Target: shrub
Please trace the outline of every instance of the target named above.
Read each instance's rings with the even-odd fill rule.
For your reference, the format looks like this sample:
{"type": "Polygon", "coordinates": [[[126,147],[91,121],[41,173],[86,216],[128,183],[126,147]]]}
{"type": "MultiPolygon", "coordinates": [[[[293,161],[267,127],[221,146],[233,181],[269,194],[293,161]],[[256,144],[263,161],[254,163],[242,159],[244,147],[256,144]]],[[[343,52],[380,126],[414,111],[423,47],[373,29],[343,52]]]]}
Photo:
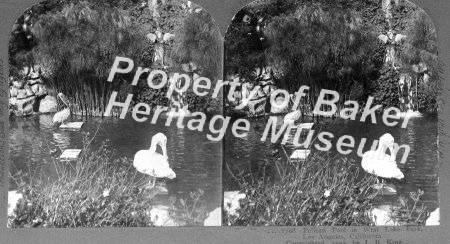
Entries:
{"type": "MultiPolygon", "coordinates": [[[[89,150],[90,142],[86,137],[82,154],[76,162],[54,162],[57,175],[57,179],[48,179],[43,175],[36,180],[36,173],[25,174],[17,177],[23,197],[18,203],[12,216],[8,216],[8,226],[13,228],[26,227],[137,227],[154,226],[149,213],[152,208],[153,197],[159,193],[158,187],[152,188],[147,188],[148,178],[134,169],[132,161],[126,158],[116,158],[114,152],[105,143],[97,150],[93,151],[89,150]],[[31,178],[26,181],[24,177],[31,178]]],[[[201,199],[203,192],[199,189],[198,193],[191,193],[191,200],[181,199],[174,199],[171,208],[171,217],[177,220],[182,225],[202,225],[206,215],[206,211],[201,199]],[[181,209],[175,202],[183,203],[181,209]]]]}
{"type": "Polygon", "coordinates": [[[287,226],[291,225],[300,226],[316,226],[339,225],[343,226],[354,225],[372,225],[373,222],[367,213],[372,207],[372,200],[378,193],[371,190],[371,186],[376,182],[376,177],[361,172],[355,163],[345,158],[330,159],[321,154],[317,154],[308,160],[302,163],[277,164],[280,179],[275,182],[268,181],[267,177],[261,177],[253,183],[244,177],[236,176],[247,197],[241,201],[241,205],[237,216],[227,216],[224,223],[229,222],[233,225],[268,225],[287,226]]]}

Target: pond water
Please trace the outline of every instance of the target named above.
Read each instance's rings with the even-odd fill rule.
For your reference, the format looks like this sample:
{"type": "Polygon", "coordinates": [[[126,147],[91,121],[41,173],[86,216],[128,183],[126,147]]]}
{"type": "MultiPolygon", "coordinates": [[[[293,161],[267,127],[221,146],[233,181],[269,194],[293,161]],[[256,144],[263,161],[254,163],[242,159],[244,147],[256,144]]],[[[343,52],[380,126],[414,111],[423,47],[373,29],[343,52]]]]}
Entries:
{"type": "MultiPolygon", "coordinates": [[[[152,136],[158,132],[164,133],[168,137],[167,148],[170,163],[177,175],[176,179],[166,181],[169,195],[186,198],[190,192],[200,189],[205,190],[204,200],[209,211],[221,206],[222,186],[225,191],[238,190],[239,185],[227,170],[226,163],[233,172],[239,170],[254,173],[263,165],[273,165],[275,150],[285,160],[284,153],[279,143],[272,144],[269,140],[262,142],[260,141],[269,117],[264,117],[250,120],[251,128],[247,136],[242,139],[234,137],[228,129],[224,143],[207,140],[206,136],[209,132],[206,125],[203,132],[193,131],[186,128],[168,127],[164,125],[165,120],[159,120],[157,124],[139,123],[132,119],[100,118],[86,118],[81,132],[60,129],[51,125],[52,115],[40,115],[23,118],[10,118],[10,171],[13,175],[19,170],[28,170],[28,166],[35,167],[42,166],[48,176],[55,173],[50,160],[56,156],[51,152],[60,147],[64,149],[82,147],[83,132],[93,133],[100,128],[92,144],[93,149],[106,140],[111,147],[117,150],[118,156],[132,158],[137,151],[149,148],[152,136]],[[224,161],[222,175],[222,156],[224,161]]],[[[436,115],[426,115],[418,118],[412,118],[406,128],[385,126],[384,124],[337,119],[324,119],[319,122],[322,131],[330,132],[337,138],[343,135],[349,135],[355,137],[355,147],[347,157],[352,158],[360,168],[361,159],[356,152],[361,138],[368,138],[363,152],[367,151],[375,140],[385,133],[391,133],[399,145],[408,144],[411,149],[405,165],[398,164],[405,176],[402,180],[387,181],[397,187],[397,195],[383,195],[379,201],[384,204],[395,204],[400,196],[408,196],[409,192],[421,189],[426,193],[420,198],[430,212],[439,207],[438,186],[438,131],[437,127],[438,119],[436,115]]],[[[276,177],[275,167],[269,167],[269,173],[276,177]]],[[[285,146],[288,156],[292,153],[293,147],[285,146]]],[[[17,188],[14,181],[10,180],[10,190],[17,188]]],[[[81,118],[72,117],[71,121],[81,121],[81,118]]],[[[312,122],[311,117],[301,122],[312,122]]],[[[282,121],[283,117],[279,115],[278,122],[282,121]]],[[[401,159],[401,155],[397,155],[397,162],[401,159]]],[[[332,148],[332,154],[339,154],[332,148]]],[[[332,143],[336,143],[336,138],[332,143]]]]}
{"type": "MultiPolygon", "coordinates": [[[[62,152],[55,154],[55,150],[59,148],[66,149],[81,149],[83,144],[83,132],[88,132],[92,135],[99,128],[96,136],[91,145],[91,150],[99,147],[104,140],[109,146],[117,151],[117,156],[133,159],[134,155],[137,151],[150,148],[151,137],[160,131],[167,136],[167,151],[170,165],[177,175],[175,179],[166,181],[168,192],[166,199],[170,196],[175,196],[188,199],[190,192],[201,189],[205,192],[203,198],[208,211],[221,206],[222,189],[221,185],[222,143],[211,141],[205,137],[209,132],[206,127],[203,132],[192,131],[187,128],[181,129],[177,128],[174,122],[168,127],[164,125],[166,120],[161,118],[154,125],[149,122],[138,123],[131,118],[122,119],[114,118],[93,118],[83,119],[79,117],[73,117],[68,121],[85,121],[81,131],[64,130],[51,125],[53,115],[38,115],[29,117],[10,119],[10,171],[12,175],[21,170],[27,172],[30,165],[32,170],[41,166],[47,176],[56,175],[52,160],[62,152]]],[[[10,190],[17,188],[14,181],[10,180],[10,190]]]]}
{"type": "MultiPolygon", "coordinates": [[[[396,204],[400,195],[409,198],[409,192],[421,189],[425,192],[421,199],[428,211],[432,211],[439,206],[438,187],[438,115],[425,115],[421,117],[411,118],[406,128],[401,128],[400,125],[393,127],[388,127],[381,122],[381,118],[377,118],[378,124],[374,124],[369,121],[363,122],[340,119],[322,119],[314,121],[309,117],[300,122],[317,122],[313,128],[316,132],[314,138],[320,130],[332,133],[335,138],[330,142],[334,145],[330,152],[330,156],[340,156],[335,147],[338,138],[344,135],[351,135],[355,140],[355,146],[350,154],[345,156],[353,160],[361,168],[361,158],[356,154],[362,137],[367,139],[362,152],[369,151],[374,140],[378,140],[384,133],[390,133],[394,138],[396,143],[400,145],[409,145],[411,150],[405,164],[398,164],[404,154],[402,149],[397,156],[397,164],[406,177],[401,180],[388,180],[387,184],[393,184],[397,190],[397,195],[383,195],[376,201],[380,204],[396,204]]],[[[224,164],[229,164],[224,166],[223,185],[225,191],[239,190],[238,184],[229,171],[235,172],[242,171],[246,174],[255,174],[266,164],[265,169],[272,178],[277,178],[277,173],[274,164],[274,160],[286,161],[286,157],[279,143],[271,144],[269,135],[266,141],[262,143],[261,139],[269,117],[264,117],[250,120],[251,128],[248,136],[242,139],[236,138],[230,133],[226,134],[224,149],[224,164]]],[[[286,144],[285,149],[290,156],[294,149],[286,144]]],[[[283,116],[278,116],[278,131],[283,120],[283,116]]],[[[300,142],[306,140],[301,138],[300,142]]],[[[312,153],[317,150],[313,148],[312,153]]]]}

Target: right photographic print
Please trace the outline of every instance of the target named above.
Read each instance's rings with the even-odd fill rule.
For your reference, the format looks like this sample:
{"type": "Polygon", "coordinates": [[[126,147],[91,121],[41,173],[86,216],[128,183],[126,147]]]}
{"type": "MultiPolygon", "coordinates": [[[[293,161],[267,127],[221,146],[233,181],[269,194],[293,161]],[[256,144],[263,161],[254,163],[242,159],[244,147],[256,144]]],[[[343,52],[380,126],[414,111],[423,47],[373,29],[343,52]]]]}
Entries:
{"type": "Polygon", "coordinates": [[[223,226],[368,226],[439,225],[439,199],[438,122],[441,63],[438,57],[437,34],[432,21],[424,10],[412,2],[404,0],[370,0],[366,1],[348,0],[263,0],[253,2],[240,9],[233,17],[225,35],[224,76],[230,82],[224,88],[224,112],[237,125],[242,125],[226,132],[224,141],[223,172],[223,226]]]}

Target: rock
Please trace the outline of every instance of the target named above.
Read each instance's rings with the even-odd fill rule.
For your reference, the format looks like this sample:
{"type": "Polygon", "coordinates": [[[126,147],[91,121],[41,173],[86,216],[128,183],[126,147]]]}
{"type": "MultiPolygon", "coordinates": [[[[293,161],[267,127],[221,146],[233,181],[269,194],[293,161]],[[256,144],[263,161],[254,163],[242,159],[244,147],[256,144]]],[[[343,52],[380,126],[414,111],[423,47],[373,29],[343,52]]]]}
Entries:
{"type": "Polygon", "coordinates": [[[213,210],[213,211],[209,213],[208,217],[204,220],[204,226],[221,226],[222,224],[222,210],[220,207],[213,210]]]}
{"type": "MultiPolygon", "coordinates": [[[[255,86],[254,84],[250,83],[247,82],[247,83],[242,84],[242,94],[244,98],[249,98],[250,95],[253,90],[254,90],[255,86]]],[[[257,100],[261,98],[266,97],[266,93],[264,91],[262,87],[260,87],[257,91],[255,95],[250,99],[253,100],[257,100]]]]}
{"type": "Polygon", "coordinates": [[[436,210],[432,212],[426,221],[426,226],[431,226],[440,225],[440,210],[438,207],[436,210]]]}
{"type": "Polygon", "coordinates": [[[17,99],[23,99],[27,98],[27,93],[25,89],[20,89],[18,90],[17,99]]]}
{"type": "Polygon", "coordinates": [[[18,89],[15,87],[10,87],[10,97],[17,97],[18,93],[18,89]]]}
{"type": "Polygon", "coordinates": [[[267,85],[262,88],[264,92],[267,96],[269,96],[277,89],[276,86],[272,85],[267,85]]]}
{"type": "Polygon", "coordinates": [[[43,84],[43,82],[41,78],[37,79],[28,80],[27,84],[31,86],[38,84],[43,84]]]}
{"type": "Polygon", "coordinates": [[[230,101],[230,105],[234,106],[238,106],[241,102],[242,98],[241,92],[237,91],[236,90],[233,94],[234,101],[230,101]]]}
{"type": "Polygon", "coordinates": [[[26,95],[28,97],[34,96],[34,94],[30,87],[28,86],[25,87],[26,95]]]}
{"type": "Polygon", "coordinates": [[[149,214],[151,220],[155,226],[179,226],[179,224],[170,217],[169,211],[169,207],[162,205],[151,206],[153,208],[149,211],[148,215],[149,214]]]}
{"type": "Polygon", "coordinates": [[[259,88],[257,92],[257,98],[265,98],[266,96],[266,94],[264,90],[262,89],[264,88],[259,88]]]}
{"type": "Polygon", "coordinates": [[[17,103],[17,98],[15,97],[11,97],[9,100],[9,104],[13,106],[15,106],[17,103]]]}
{"type": "Polygon", "coordinates": [[[47,95],[47,92],[44,85],[40,84],[35,84],[31,86],[31,89],[34,94],[38,97],[44,96],[47,95]]]}
{"type": "Polygon", "coordinates": [[[55,97],[48,95],[47,95],[40,101],[39,108],[39,112],[42,113],[52,113],[57,111],[57,101],[55,97]]]}
{"type": "Polygon", "coordinates": [[[390,206],[386,205],[383,205],[373,209],[370,212],[370,216],[375,223],[376,226],[393,226],[398,225],[395,221],[393,217],[393,212],[390,206]]]}
{"type": "Polygon", "coordinates": [[[29,97],[24,99],[18,99],[16,103],[17,109],[15,112],[15,115],[18,116],[24,116],[31,115],[33,112],[33,108],[36,101],[36,97],[34,96],[29,97]]]}
{"type": "Polygon", "coordinates": [[[38,70],[34,69],[36,70],[30,72],[29,77],[31,79],[36,80],[40,78],[40,74],[39,74],[38,70]]]}
{"type": "Polygon", "coordinates": [[[13,86],[18,89],[22,89],[24,85],[24,82],[22,81],[13,80],[12,83],[13,86]]]}
{"type": "Polygon", "coordinates": [[[19,200],[23,198],[23,194],[19,193],[16,191],[8,191],[8,204],[7,215],[10,216],[14,216],[14,211],[19,201],[19,200]]]}
{"type": "Polygon", "coordinates": [[[249,101],[247,107],[248,105],[250,116],[256,116],[260,115],[264,112],[264,108],[266,100],[266,98],[259,98],[261,99],[249,101]]]}
{"type": "Polygon", "coordinates": [[[238,216],[237,211],[240,207],[240,205],[239,200],[243,199],[247,196],[246,195],[245,193],[239,193],[239,191],[226,191],[228,192],[224,192],[224,208],[230,216],[231,215],[238,216]]]}
{"type": "Polygon", "coordinates": [[[27,74],[31,73],[30,66],[24,66],[20,72],[20,73],[22,76],[26,76],[27,74]]]}
{"type": "MultiPolygon", "coordinates": [[[[271,109],[271,113],[277,114],[280,113],[286,113],[290,110],[288,110],[289,106],[289,103],[287,103],[286,106],[282,107],[283,108],[279,108],[272,106],[271,109]]],[[[281,96],[275,99],[275,103],[278,105],[281,105],[283,103],[284,99],[285,98],[281,96]]],[[[288,97],[287,99],[289,99],[288,97]]]]}

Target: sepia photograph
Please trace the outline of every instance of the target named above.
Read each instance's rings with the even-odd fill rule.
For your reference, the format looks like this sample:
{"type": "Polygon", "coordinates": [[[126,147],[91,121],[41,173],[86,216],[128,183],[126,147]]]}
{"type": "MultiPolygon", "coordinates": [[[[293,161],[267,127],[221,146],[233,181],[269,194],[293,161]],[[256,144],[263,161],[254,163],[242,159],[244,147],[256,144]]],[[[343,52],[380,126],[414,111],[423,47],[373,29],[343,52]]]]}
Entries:
{"type": "Polygon", "coordinates": [[[208,136],[218,134],[207,126],[213,116],[222,114],[221,92],[216,93],[217,99],[207,96],[198,96],[192,84],[195,79],[211,80],[213,85],[222,75],[222,36],[211,15],[198,5],[187,0],[101,0],[47,0],[32,5],[18,17],[11,29],[8,49],[9,61],[9,176],[7,223],[8,228],[75,227],[215,226],[221,225],[222,185],[221,175],[222,155],[222,142],[209,140],[208,136]]]}
{"type": "Polygon", "coordinates": [[[438,47],[436,30],[429,16],[418,6],[407,0],[332,1],[312,0],[263,0],[251,2],[236,13],[226,31],[224,47],[225,51],[224,74],[227,80],[235,80],[237,85],[227,87],[229,95],[224,98],[224,113],[236,120],[243,119],[250,121],[250,130],[244,138],[238,138],[227,132],[224,141],[223,186],[224,209],[223,226],[407,226],[439,225],[439,205],[438,122],[441,64],[438,60],[438,47]]]}

